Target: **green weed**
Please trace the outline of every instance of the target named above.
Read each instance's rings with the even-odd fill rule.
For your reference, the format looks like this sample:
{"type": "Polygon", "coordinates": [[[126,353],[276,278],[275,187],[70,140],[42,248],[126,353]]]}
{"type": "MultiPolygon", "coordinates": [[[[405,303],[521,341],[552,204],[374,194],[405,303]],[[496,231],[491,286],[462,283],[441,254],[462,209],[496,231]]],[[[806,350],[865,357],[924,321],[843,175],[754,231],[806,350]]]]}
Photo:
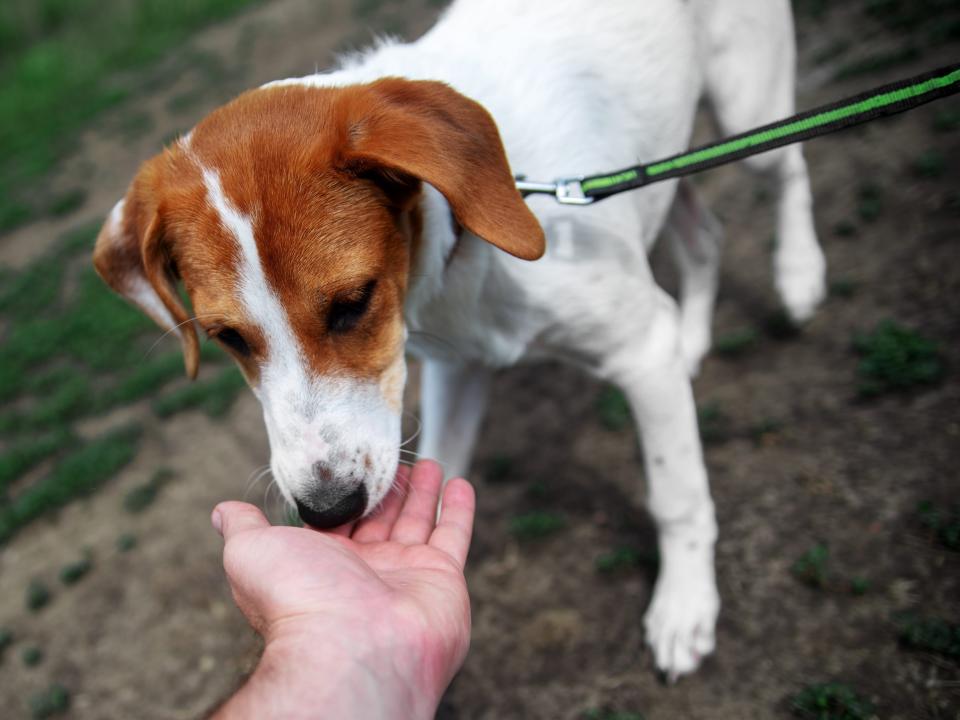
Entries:
{"type": "Polygon", "coordinates": [[[725,441],[730,437],[729,420],[716,402],[709,402],[697,408],[699,433],[703,444],[717,444],[725,441]]]}
{"type": "Polygon", "coordinates": [[[32,695],[27,704],[33,720],[41,720],[65,713],[69,709],[71,700],[69,691],[63,686],[59,684],[54,684],[43,690],[32,695]]]}
{"type": "Polygon", "coordinates": [[[758,338],[757,332],[751,328],[743,328],[720,336],[715,339],[714,344],[714,350],[716,354],[729,358],[738,357],[743,355],[755,346],[758,338]]]}
{"type": "Polygon", "coordinates": [[[834,232],[837,236],[846,238],[855,236],[858,231],[856,224],[849,220],[839,220],[834,226],[834,232]]]}
{"type": "Polygon", "coordinates": [[[880,322],[871,333],[854,337],[854,349],[862,358],[857,370],[860,378],[858,390],[861,397],[871,397],[891,392],[905,391],[918,386],[935,384],[944,376],[944,367],[937,344],[887,318],[880,322]]]}
{"type": "Polygon", "coordinates": [[[155,500],[160,490],[175,474],[167,468],[159,468],[148,481],[132,489],[125,495],[123,503],[125,510],[131,513],[140,513],[147,509],[155,500]]]}
{"type": "Polygon", "coordinates": [[[794,562],[791,568],[791,572],[798,581],[813,588],[822,589],[826,586],[828,578],[829,551],[826,545],[821,543],[813,546],[794,562]]]}
{"type": "Polygon", "coordinates": [[[836,278],[830,281],[828,290],[831,297],[845,299],[849,299],[855,295],[857,288],[857,283],[849,278],[836,278]]]}
{"type": "Polygon", "coordinates": [[[915,650],[939,654],[951,658],[960,659],[960,624],[952,623],[938,617],[927,617],[905,616],[900,619],[899,626],[899,640],[905,647],[915,650]]]}
{"type": "Polygon", "coordinates": [[[93,566],[92,559],[88,556],[66,565],[61,568],[59,575],[61,582],[65,585],[72,585],[78,582],[89,573],[93,566]]]}
{"type": "Polygon", "coordinates": [[[34,667],[40,664],[45,656],[42,649],[37,646],[31,645],[24,648],[21,653],[21,659],[24,665],[28,667],[34,667]]]}
{"type": "Polygon", "coordinates": [[[884,193],[882,188],[874,182],[865,182],[858,187],[857,194],[858,205],[857,208],[860,219],[869,223],[874,221],[879,218],[883,211],[884,201],[884,193]]]}
{"type": "Polygon", "coordinates": [[[556,533],[566,526],[565,518],[556,514],[544,511],[535,511],[512,518],[510,522],[510,532],[517,540],[528,541],[540,539],[556,533]]]}
{"type": "Polygon", "coordinates": [[[47,606],[52,599],[52,595],[47,585],[38,579],[33,579],[28,585],[25,596],[25,607],[31,612],[37,612],[47,606]]]}
{"type": "Polygon", "coordinates": [[[946,170],[947,164],[943,155],[937,150],[931,149],[926,151],[914,161],[912,168],[914,173],[919,176],[925,178],[938,178],[942,176],[946,170]]]}
{"type": "Polygon", "coordinates": [[[873,707],[846,684],[831,682],[811,685],[804,688],[791,699],[791,708],[796,716],[813,720],[868,720],[873,714],[873,707]]]}
{"type": "Polygon", "coordinates": [[[0,455],[0,497],[4,494],[11,483],[41,462],[74,442],[74,437],[66,430],[62,429],[52,434],[35,438],[29,438],[11,447],[7,451],[0,455]]]}
{"type": "Polygon", "coordinates": [[[628,400],[620,390],[613,386],[605,386],[597,398],[597,410],[601,424],[606,430],[617,431],[623,430],[632,425],[632,415],[628,400]]]}
{"type": "Polygon", "coordinates": [[[13,644],[15,637],[13,631],[6,627],[0,627],[0,659],[9,646],[13,644]]]}
{"type": "Polygon", "coordinates": [[[126,553],[132,550],[137,546],[138,542],[137,536],[129,532],[119,535],[116,541],[116,548],[121,553],[126,553]]]}
{"type": "Polygon", "coordinates": [[[764,418],[751,425],[748,431],[753,442],[757,445],[762,445],[781,431],[783,427],[783,423],[777,420],[768,418],[764,418]]]}
{"type": "Polygon", "coordinates": [[[929,501],[922,501],[917,508],[917,513],[923,526],[927,528],[941,544],[949,550],[960,551],[960,504],[952,510],[945,507],[938,507],[929,501]]]}
{"type": "Polygon", "coordinates": [[[853,595],[858,596],[863,596],[870,590],[871,584],[868,579],[860,576],[857,576],[850,579],[850,590],[853,595]]]}
{"type": "Polygon", "coordinates": [[[153,406],[155,413],[163,419],[183,411],[198,408],[203,409],[211,418],[219,418],[226,414],[245,386],[245,380],[235,366],[224,370],[213,379],[203,382],[197,382],[174,391],[155,400],[153,406]]]}
{"type": "Polygon", "coordinates": [[[594,565],[597,572],[606,575],[612,575],[640,567],[649,567],[655,571],[659,564],[659,555],[655,550],[651,552],[642,552],[630,547],[623,546],[602,554],[595,559],[594,565]]]}

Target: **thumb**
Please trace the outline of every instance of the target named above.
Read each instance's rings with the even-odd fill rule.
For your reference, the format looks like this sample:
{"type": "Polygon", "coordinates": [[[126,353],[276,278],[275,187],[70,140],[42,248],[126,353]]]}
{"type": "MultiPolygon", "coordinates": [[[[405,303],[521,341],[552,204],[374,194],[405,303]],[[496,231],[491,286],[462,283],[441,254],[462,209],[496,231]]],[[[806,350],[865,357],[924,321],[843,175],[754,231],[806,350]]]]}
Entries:
{"type": "Polygon", "coordinates": [[[225,541],[229,540],[232,536],[245,531],[270,527],[270,523],[259,509],[250,504],[236,501],[219,503],[214,509],[211,517],[211,521],[214,527],[223,537],[225,541]]]}

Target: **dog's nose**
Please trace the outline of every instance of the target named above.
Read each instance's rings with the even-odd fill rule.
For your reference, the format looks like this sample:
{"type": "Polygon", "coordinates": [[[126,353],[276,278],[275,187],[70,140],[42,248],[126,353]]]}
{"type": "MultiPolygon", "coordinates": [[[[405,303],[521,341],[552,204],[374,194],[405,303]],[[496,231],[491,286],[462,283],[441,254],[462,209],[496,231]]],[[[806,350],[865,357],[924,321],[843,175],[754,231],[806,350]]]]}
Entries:
{"type": "Polygon", "coordinates": [[[362,484],[328,508],[316,509],[297,499],[296,504],[301,519],[306,523],[318,529],[330,529],[346,524],[361,517],[366,509],[368,496],[365,485],[362,484]]]}

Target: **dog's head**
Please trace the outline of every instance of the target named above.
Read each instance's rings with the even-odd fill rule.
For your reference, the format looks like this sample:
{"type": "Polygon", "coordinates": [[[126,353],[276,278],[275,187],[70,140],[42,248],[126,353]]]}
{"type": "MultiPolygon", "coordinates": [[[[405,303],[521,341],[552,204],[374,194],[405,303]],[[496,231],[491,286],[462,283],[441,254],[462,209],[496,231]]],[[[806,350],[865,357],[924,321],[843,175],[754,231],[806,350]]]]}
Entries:
{"type": "Polygon", "coordinates": [[[403,304],[421,229],[419,202],[422,181],[433,185],[446,198],[460,226],[518,258],[536,259],[543,253],[543,233],[516,190],[494,122],[482,107],[442,84],[389,78],[369,84],[337,88],[275,87],[251,91],[208,116],[191,133],[143,165],[123,200],[117,204],[98,237],[93,261],[104,281],[182,339],[187,374],[196,376],[199,358],[197,328],[221,344],[235,359],[262,405],[272,453],[271,466],[283,494],[312,525],[330,527],[355,519],[377,505],[390,488],[398,460],[402,393],[405,377],[403,304]],[[192,315],[180,299],[180,282],[192,305],[192,315]]]}

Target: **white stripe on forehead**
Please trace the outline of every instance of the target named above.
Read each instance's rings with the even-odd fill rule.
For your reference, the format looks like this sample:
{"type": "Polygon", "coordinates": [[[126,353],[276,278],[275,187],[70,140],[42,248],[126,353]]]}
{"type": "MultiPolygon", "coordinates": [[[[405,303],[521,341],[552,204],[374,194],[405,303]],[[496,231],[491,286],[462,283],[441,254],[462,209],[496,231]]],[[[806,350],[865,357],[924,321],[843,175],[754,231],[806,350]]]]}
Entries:
{"type": "Polygon", "coordinates": [[[240,249],[239,287],[240,297],[250,318],[259,326],[267,341],[270,360],[268,370],[288,376],[293,375],[299,380],[305,382],[306,376],[304,359],[283,306],[264,274],[255,238],[251,219],[237,210],[225,195],[218,173],[203,167],[202,172],[210,203],[217,212],[225,229],[235,237],[240,249]]]}

